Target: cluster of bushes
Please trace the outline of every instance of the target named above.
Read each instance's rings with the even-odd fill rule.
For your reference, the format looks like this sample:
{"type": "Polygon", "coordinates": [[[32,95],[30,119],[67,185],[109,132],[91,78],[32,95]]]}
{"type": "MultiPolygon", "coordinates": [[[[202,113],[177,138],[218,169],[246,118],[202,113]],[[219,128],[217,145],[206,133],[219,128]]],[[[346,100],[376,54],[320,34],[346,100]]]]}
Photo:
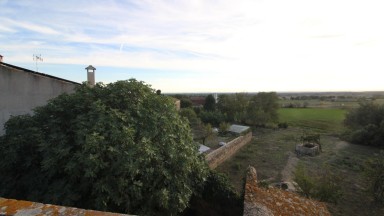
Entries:
{"type": "Polygon", "coordinates": [[[284,108],[307,108],[309,104],[308,102],[298,103],[299,102],[295,103],[291,103],[283,105],[284,108]]]}
{"type": "Polygon", "coordinates": [[[348,129],[344,135],[345,139],[351,142],[364,145],[384,147],[384,105],[379,105],[372,102],[364,102],[356,109],[352,110],[347,113],[344,123],[348,129]]]}

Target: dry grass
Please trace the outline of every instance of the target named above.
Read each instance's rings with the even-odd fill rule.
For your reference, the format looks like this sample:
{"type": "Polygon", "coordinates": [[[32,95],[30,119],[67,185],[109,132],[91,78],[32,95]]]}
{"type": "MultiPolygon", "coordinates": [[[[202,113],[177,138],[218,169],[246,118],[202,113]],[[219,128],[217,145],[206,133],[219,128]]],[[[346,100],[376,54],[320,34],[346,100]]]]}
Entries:
{"type": "MultiPolygon", "coordinates": [[[[304,166],[307,170],[311,170],[314,175],[320,174],[319,170],[325,166],[330,167],[332,172],[337,175],[342,177],[343,180],[341,185],[343,194],[337,204],[326,204],[333,215],[360,215],[364,216],[379,215],[384,215],[384,207],[381,207],[374,203],[372,197],[367,191],[367,183],[363,169],[365,160],[372,156],[379,151],[378,149],[345,143],[334,135],[340,132],[342,119],[338,118],[338,123],[332,120],[326,121],[326,114],[318,117],[324,120],[325,127],[321,128],[321,143],[324,151],[319,155],[315,157],[300,157],[298,163],[304,166]],[[327,127],[333,124],[337,124],[337,127],[327,127]]],[[[253,141],[242,149],[230,159],[217,168],[218,171],[228,174],[233,184],[240,194],[243,189],[243,179],[246,168],[250,165],[256,168],[259,180],[266,180],[270,182],[279,182],[282,178],[282,172],[287,163],[290,154],[294,153],[294,148],[303,132],[303,130],[310,131],[319,131],[318,128],[300,127],[300,119],[290,119],[298,124],[285,130],[283,129],[276,130],[270,129],[255,129],[253,133],[254,137],[253,141]]],[[[305,115],[301,115],[306,126],[311,126],[307,119],[308,113],[305,115]]],[[[309,122],[318,120],[313,115],[309,122]]],[[[316,109],[316,113],[320,113],[316,109]]]]}

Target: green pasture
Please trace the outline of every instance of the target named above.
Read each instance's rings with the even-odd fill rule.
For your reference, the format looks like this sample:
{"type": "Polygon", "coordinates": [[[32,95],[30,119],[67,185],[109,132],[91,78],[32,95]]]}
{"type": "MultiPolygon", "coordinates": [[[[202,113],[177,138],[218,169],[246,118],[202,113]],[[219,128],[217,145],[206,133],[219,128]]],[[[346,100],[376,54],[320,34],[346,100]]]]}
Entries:
{"type": "Polygon", "coordinates": [[[278,110],[279,114],[279,122],[287,122],[290,127],[299,127],[304,129],[313,130],[317,132],[326,133],[330,133],[332,134],[341,132],[343,129],[343,122],[345,115],[347,111],[343,109],[332,109],[310,108],[282,108],[278,110]]]}
{"type": "MultiPolygon", "coordinates": [[[[281,107],[286,107],[290,105],[297,107],[317,108],[321,108],[342,109],[351,109],[359,107],[360,100],[357,98],[353,99],[345,100],[332,100],[334,101],[326,100],[311,99],[305,100],[293,100],[283,99],[279,100],[279,103],[281,107]]],[[[374,103],[382,105],[384,104],[384,99],[380,98],[372,100],[374,103]]]]}

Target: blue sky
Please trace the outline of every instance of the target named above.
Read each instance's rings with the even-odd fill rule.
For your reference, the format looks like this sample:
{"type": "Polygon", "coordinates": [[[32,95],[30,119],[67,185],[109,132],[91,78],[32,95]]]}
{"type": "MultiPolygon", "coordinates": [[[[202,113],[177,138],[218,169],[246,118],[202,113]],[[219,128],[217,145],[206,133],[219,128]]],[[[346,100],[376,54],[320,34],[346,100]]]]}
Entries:
{"type": "Polygon", "coordinates": [[[68,0],[64,1],[50,0],[31,1],[27,0],[0,0],[0,54],[4,56],[4,62],[31,69],[36,70],[33,54],[41,54],[44,60],[38,63],[38,71],[78,82],[86,81],[85,67],[91,64],[96,67],[96,80],[106,83],[133,78],[143,81],[164,92],[247,92],[270,91],[361,91],[384,90],[382,75],[384,71],[384,3],[379,0],[199,0],[68,0]]]}

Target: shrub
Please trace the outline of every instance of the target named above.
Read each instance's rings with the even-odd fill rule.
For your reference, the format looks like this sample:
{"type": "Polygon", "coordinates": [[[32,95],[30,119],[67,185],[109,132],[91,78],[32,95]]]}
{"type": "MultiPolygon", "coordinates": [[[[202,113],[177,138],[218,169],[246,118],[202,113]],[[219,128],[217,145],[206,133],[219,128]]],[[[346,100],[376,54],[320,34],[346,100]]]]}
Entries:
{"type": "Polygon", "coordinates": [[[300,165],[296,168],[294,180],[296,181],[296,182],[300,187],[301,191],[306,197],[310,197],[310,196],[313,192],[314,184],[314,180],[310,175],[309,177],[308,173],[305,168],[301,165],[300,165]]]}
{"type": "Polygon", "coordinates": [[[365,168],[365,172],[369,183],[370,190],[375,200],[376,201],[383,205],[384,205],[384,151],[381,151],[379,155],[376,157],[371,158],[367,160],[365,168]]]}
{"type": "Polygon", "coordinates": [[[243,201],[242,196],[236,193],[227,176],[221,173],[218,173],[214,171],[210,171],[200,196],[193,196],[190,203],[190,208],[185,211],[183,215],[217,215],[223,216],[242,215],[243,211],[243,201]]]}
{"type": "Polygon", "coordinates": [[[288,123],[286,122],[281,122],[279,123],[278,124],[278,128],[287,129],[288,127],[288,123]]]}
{"type": "Polygon", "coordinates": [[[212,111],[214,112],[206,111],[201,111],[199,115],[202,122],[206,124],[210,124],[216,127],[220,125],[220,123],[226,120],[226,118],[224,114],[223,114],[219,111],[212,111]]]}
{"type": "Polygon", "coordinates": [[[322,167],[321,171],[315,176],[309,175],[308,171],[301,165],[299,165],[296,170],[295,175],[295,180],[301,188],[303,194],[307,197],[315,198],[321,201],[329,202],[333,203],[337,203],[342,196],[341,183],[342,178],[336,175],[331,172],[330,168],[326,167],[322,167]]]}
{"type": "Polygon", "coordinates": [[[348,131],[343,135],[348,141],[353,142],[359,144],[373,146],[384,146],[384,105],[379,105],[372,102],[364,102],[356,109],[352,110],[347,113],[344,123],[348,128],[348,131]]]}
{"type": "Polygon", "coordinates": [[[219,133],[223,135],[227,134],[229,127],[230,129],[230,124],[225,122],[221,122],[219,126],[219,133]]]}
{"type": "Polygon", "coordinates": [[[333,203],[337,203],[339,199],[340,199],[342,195],[341,186],[341,180],[342,180],[341,176],[335,174],[331,172],[329,168],[323,168],[320,173],[317,177],[315,183],[315,190],[313,196],[321,201],[329,202],[333,203]]]}

